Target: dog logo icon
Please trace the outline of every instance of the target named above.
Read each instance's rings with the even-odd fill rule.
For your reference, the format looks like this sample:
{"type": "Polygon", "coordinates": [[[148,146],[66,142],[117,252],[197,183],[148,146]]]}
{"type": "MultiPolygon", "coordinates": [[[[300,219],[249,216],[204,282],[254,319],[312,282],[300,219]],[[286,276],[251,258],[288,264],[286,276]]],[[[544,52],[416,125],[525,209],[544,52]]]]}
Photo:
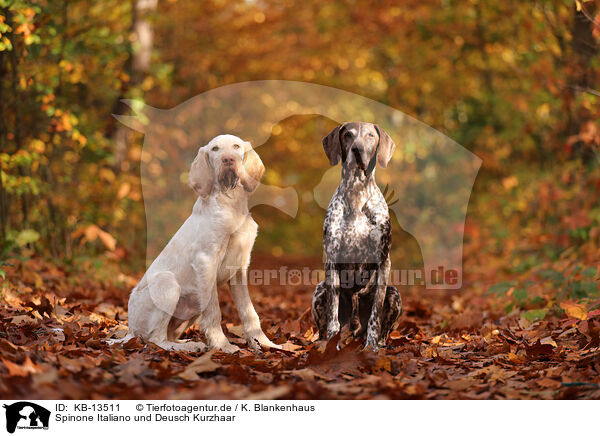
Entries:
{"type": "Polygon", "coordinates": [[[49,421],[51,412],[43,407],[31,402],[22,401],[8,405],[4,405],[6,416],[6,428],[9,433],[14,433],[16,429],[48,429],[49,421]]]}

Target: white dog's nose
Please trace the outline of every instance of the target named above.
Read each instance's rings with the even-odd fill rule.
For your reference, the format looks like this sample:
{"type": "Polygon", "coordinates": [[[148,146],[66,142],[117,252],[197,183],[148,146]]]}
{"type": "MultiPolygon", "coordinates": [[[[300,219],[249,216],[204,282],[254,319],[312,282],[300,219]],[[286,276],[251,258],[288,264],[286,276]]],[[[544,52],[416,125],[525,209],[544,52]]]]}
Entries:
{"type": "Polygon", "coordinates": [[[224,156],[222,159],[222,161],[223,165],[228,166],[233,166],[234,164],[234,157],[230,156],[224,156]]]}

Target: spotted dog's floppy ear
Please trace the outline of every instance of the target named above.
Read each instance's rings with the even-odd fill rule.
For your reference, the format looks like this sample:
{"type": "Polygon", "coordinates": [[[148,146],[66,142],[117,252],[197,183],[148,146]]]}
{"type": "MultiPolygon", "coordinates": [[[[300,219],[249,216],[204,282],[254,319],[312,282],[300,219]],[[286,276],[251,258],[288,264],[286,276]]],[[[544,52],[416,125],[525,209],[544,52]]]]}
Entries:
{"type": "Polygon", "coordinates": [[[340,135],[342,131],[346,124],[347,123],[342,123],[330,132],[327,136],[323,138],[322,142],[325,152],[329,159],[330,163],[332,166],[337,164],[342,156],[343,150],[342,152],[341,139],[340,135]]]}
{"type": "Polygon", "coordinates": [[[264,173],[265,168],[258,154],[254,150],[249,142],[245,141],[244,146],[245,153],[244,153],[242,173],[240,179],[242,185],[246,191],[253,192],[257,187],[264,173]]]}
{"type": "Polygon", "coordinates": [[[376,124],[373,124],[379,135],[379,140],[377,156],[377,162],[382,168],[386,168],[393,155],[396,145],[388,134],[380,127],[376,124]]]}
{"type": "Polygon", "coordinates": [[[208,161],[208,154],[205,145],[205,147],[200,148],[197,155],[192,164],[188,177],[188,185],[198,193],[202,198],[206,198],[211,192],[214,182],[214,172],[208,161]]]}

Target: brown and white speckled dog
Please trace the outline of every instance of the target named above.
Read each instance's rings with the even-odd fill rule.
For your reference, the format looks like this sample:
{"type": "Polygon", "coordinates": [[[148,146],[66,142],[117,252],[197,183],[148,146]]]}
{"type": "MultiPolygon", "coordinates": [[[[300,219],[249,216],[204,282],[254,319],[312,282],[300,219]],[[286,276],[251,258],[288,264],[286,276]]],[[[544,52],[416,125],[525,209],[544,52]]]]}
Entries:
{"type": "Polygon", "coordinates": [[[323,243],[326,279],[317,285],[312,302],[312,316],[319,330],[320,339],[329,339],[340,331],[341,326],[350,323],[350,328],[355,337],[366,337],[365,347],[377,348],[385,345],[390,332],[397,325],[402,309],[400,294],[395,287],[387,285],[391,267],[389,256],[391,241],[391,227],[389,211],[384,197],[376,183],[374,174],[376,163],[386,168],[396,146],[388,134],[375,124],[355,122],[340,124],[323,139],[323,146],[332,166],[342,160],[342,179],[328,207],[323,232],[323,243]]]}

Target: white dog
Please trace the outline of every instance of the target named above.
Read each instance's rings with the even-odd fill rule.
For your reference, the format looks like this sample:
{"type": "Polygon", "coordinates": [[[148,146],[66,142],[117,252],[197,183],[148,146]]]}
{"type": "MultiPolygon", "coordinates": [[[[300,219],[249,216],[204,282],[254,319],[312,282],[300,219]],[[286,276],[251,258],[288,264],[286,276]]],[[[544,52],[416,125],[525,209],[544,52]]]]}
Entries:
{"type": "Polygon", "coordinates": [[[264,172],[264,166],[250,143],[232,135],[219,135],[201,148],[191,166],[187,183],[199,194],[190,216],[151,265],[141,280],[132,291],[129,301],[129,334],[121,342],[137,336],[166,349],[189,351],[206,350],[206,345],[201,342],[182,341],[178,339],[186,329],[198,321],[210,347],[228,352],[234,352],[240,349],[229,342],[222,330],[217,288],[221,284],[228,283],[243,325],[245,339],[251,348],[262,346],[280,349],[281,347],[271,342],[262,331],[259,319],[250,299],[247,286],[247,270],[258,227],[248,211],[248,195],[256,189],[264,172]]]}

